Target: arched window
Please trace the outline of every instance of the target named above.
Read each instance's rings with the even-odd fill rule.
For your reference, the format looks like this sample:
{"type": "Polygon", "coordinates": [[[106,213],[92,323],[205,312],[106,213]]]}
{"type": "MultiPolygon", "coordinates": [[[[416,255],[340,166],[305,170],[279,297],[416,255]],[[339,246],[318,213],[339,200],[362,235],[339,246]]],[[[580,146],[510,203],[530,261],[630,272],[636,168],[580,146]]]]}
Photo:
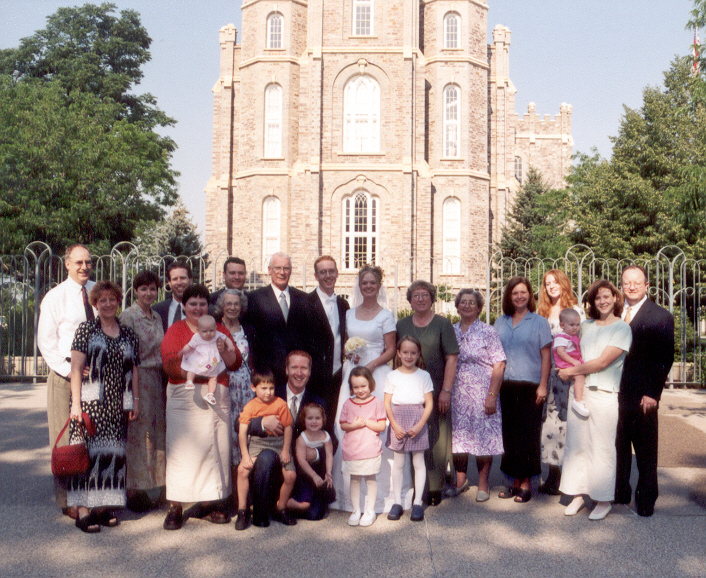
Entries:
{"type": "Polygon", "coordinates": [[[360,36],[373,35],[373,0],[353,0],[353,35],[360,36]]]}
{"type": "Polygon", "coordinates": [[[262,247],[263,267],[266,267],[270,257],[280,250],[280,201],[277,197],[271,196],[265,199],[263,203],[262,234],[263,243],[262,247]]]}
{"type": "Polygon", "coordinates": [[[379,152],[380,86],[374,78],[364,75],[354,77],[344,87],[344,152],[358,153],[356,152],[369,153],[379,152]]]}
{"type": "Polygon", "coordinates": [[[447,13],[444,18],[444,48],[451,49],[459,48],[460,18],[458,14],[454,13],[447,13]]]}
{"type": "Polygon", "coordinates": [[[443,92],[443,156],[447,158],[455,158],[459,157],[459,128],[460,124],[459,111],[459,88],[454,85],[448,85],[443,92]]]}
{"type": "Polygon", "coordinates": [[[268,158],[279,158],[283,155],[281,154],[282,136],[282,87],[276,84],[269,84],[265,91],[265,117],[264,152],[264,156],[268,158]]]}
{"type": "Polygon", "coordinates": [[[267,19],[267,48],[272,49],[279,49],[283,48],[283,16],[278,13],[271,13],[267,19]]]}
{"type": "Polygon", "coordinates": [[[359,190],[350,197],[346,197],[343,202],[343,260],[345,269],[357,269],[368,263],[376,263],[377,245],[378,199],[369,195],[366,191],[359,190]]]}
{"type": "Polygon", "coordinates": [[[461,204],[459,200],[455,198],[447,198],[443,204],[443,274],[457,275],[461,273],[461,242],[460,238],[461,232],[461,204]]]}
{"type": "Polygon", "coordinates": [[[515,158],[514,165],[514,171],[515,177],[520,184],[522,184],[523,171],[522,170],[522,160],[520,156],[516,156],[515,158]]]}

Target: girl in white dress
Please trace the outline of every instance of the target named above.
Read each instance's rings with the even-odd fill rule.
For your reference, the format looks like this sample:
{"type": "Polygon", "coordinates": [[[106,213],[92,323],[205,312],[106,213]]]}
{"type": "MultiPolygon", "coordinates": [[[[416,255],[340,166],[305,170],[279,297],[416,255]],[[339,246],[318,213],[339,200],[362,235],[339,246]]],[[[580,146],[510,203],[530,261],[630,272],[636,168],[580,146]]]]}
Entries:
{"type": "MultiPolygon", "coordinates": [[[[355,353],[350,355],[343,365],[342,383],[347,385],[351,369],[359,365],[367,367],[372,373],[376,383],[385,383],[386,375],[392,370],[388,363],[394,357],[396,344],[396,325],[392,313],[384,307],[386,300],[381,292],[383,273],[381,268],[371,265],[366,265],[359,271],[359,280],[356,293],[352,301],[353,307],[347,312],[346,319],[347,336],[349,340],[353,338],[361,338],[365,340],[365,346],[355,353]]],[[[380,434],[383,447],[381,472],[378,476],[378,495],[375,506],[375,513],[388,512],[392,505],[391,472],[393,457],[392,451],[384,447],[386,438],[386,431],[380,434]]],[[[331,507],[343,510],[354,511],[349,496],[350,475],[343,476],[341,447],[339,447],[334,457],[333,474],[337,500],[331,507]]],[[[351,396],[348,387],[342,386],[340,392],[337,411],[335,419],[337,438],[342,439],[344,433],[340,426],[340,416],[344,404],[351,396]]],[[[384,401],[382,388],[374,390],[373,395],[384,401]]]]}

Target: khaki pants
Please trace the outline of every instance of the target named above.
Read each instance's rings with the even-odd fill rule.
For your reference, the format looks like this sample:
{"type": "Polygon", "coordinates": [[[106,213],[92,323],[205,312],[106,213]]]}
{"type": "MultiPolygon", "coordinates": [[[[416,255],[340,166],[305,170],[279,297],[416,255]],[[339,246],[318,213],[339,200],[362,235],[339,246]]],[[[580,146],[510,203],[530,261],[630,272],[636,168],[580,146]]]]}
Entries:
{"type": "MultiPolygon", "coordinates": [[[[47,382],[47,412],[50,448],[54,448],[53,447],[59,434],[69,418],[70,412],[70,381],[51,370],[47,382]]],[[[55,476],[54,480],[55,496],[57,506],[62,509],[67,507],[66,489],[55,476]]],[[[69,439],[68,428],[58,445],[61,446],[68,445],[69,439]]]]}

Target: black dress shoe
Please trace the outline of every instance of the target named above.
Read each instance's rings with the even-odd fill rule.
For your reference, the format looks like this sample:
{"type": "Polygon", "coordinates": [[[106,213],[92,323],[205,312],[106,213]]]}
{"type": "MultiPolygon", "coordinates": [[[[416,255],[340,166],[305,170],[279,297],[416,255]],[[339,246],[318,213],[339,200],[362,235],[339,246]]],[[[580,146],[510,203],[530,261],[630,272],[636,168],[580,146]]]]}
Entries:
{"type": "Polygon", "coordinates": [[[440,504],[442,499],[442,495],[441,491],[429,491],[426,501],[427,505],[432,506],[436,506],[440,504]]]}
{"type": "Polygon", "coordinates": [[[242,531],[246,529],[248,525],[248,510],[238,510],[235,525],[235,530],[242,531]]]}
{"type": "Polygon", "coordinates": [[[654,511],[654,506],[644,506],[636,505],[636,511],[639,516],[645,517],[649,517],[653,515],[654,511]]]}
{"type": "Polygon", "coordinates": [[[269,517],[257,516],[253,516],[252,521],[252,525],[258,527],[262,527],[264,528],[269,527],[270,523],[269,517]]]}
{"type": "Polygon", "coordinates": [[[292,526],[297,524],[296,520],[291,517],[288,513],[286,509],[274,512],[272,518],[287,526],[292,526]]]}
{"type": "Polygon", "coordinates": [[[163,526],[165,530],[178,530],[182,527],[183,523],[182,507],[180,506],[171,505],[167,515],[164,521],[163,526]]]}
{"type": "Polygon", "coordinates": [[[400,520],[403,513],[403,509],[402,505],[398,504],[394,504],[391,508],[386,519],[395,521],[400,520]]]}

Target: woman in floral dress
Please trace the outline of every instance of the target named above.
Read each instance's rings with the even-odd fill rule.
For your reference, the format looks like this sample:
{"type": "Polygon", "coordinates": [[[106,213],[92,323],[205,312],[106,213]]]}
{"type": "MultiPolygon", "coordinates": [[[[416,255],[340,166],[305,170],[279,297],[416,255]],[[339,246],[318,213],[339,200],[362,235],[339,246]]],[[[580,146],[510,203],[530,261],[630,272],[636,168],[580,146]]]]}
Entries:
{"type": "Polygon", "coordinates": [[[483,296],[479,292],[463,288],[456,297],[455,304],[462,320],[453,326],[460,349],[451,403],[452,417],[452,449],[456,474],[456,495],[468,488],[467,471],[469,454],[476,456],[479,478],[476,501],[483,502],[489,499],[489,474],[493,457],[503,453],[501,409],[497,399],[502,381],[506,357],[496,329],[478,319],[484,304],[483,296]]]}
{"type": "Polygon", "coordinates": [[[83,531],[91,533],[100,531],[101,526],[115,526],[119,524],[112,509],[125,507],[126,501],[126,446],[128,418],[133,421],[139,414],[139,407],[134,404],[134,397],[139,400],[138,375],[134,368],[140,363],[138,338],[132,330],[120,324],[116,316],[122,293],[117,285],[109,281],[102,281],[95,284],[89,295],[89,303],[98,310],[98,317],[80,324],[71,347],[71,369],[70,442],[75,443],[82,441],[82,413],[87,413],[95,427],[95,434],[86,438],[89,461],[88,473],[68,477],[67,500],[69,507],[78,507],[77,527],[83,531]],[[83,377],[83,370],[88,367],[88,376],[83,377]]]}
{"type": "MultiPolygon", "coordinates": [[[[245,405],[255,396],[251,386],[251,367],[250,350],[248,336],[250,330],[243,325],[242,319],[247,309],[247,297],[243,291],[236,289],[226,289],[219,297],[216,304],[216,316],[222,316],[222,322],[227,328],[241,353],[243,362],[237,370],[228,372],[229,380],[229,389],[231,400],[231,419],[236,436],[238,429],[235,424],[245,405]]],[[[239,445],[235,436],[232,446],[232,464],[235,472],[240,461],[241,457],[239,445]]],[[[237,480],[237,476],[233,475],[233,484],[237,480]]]]}

